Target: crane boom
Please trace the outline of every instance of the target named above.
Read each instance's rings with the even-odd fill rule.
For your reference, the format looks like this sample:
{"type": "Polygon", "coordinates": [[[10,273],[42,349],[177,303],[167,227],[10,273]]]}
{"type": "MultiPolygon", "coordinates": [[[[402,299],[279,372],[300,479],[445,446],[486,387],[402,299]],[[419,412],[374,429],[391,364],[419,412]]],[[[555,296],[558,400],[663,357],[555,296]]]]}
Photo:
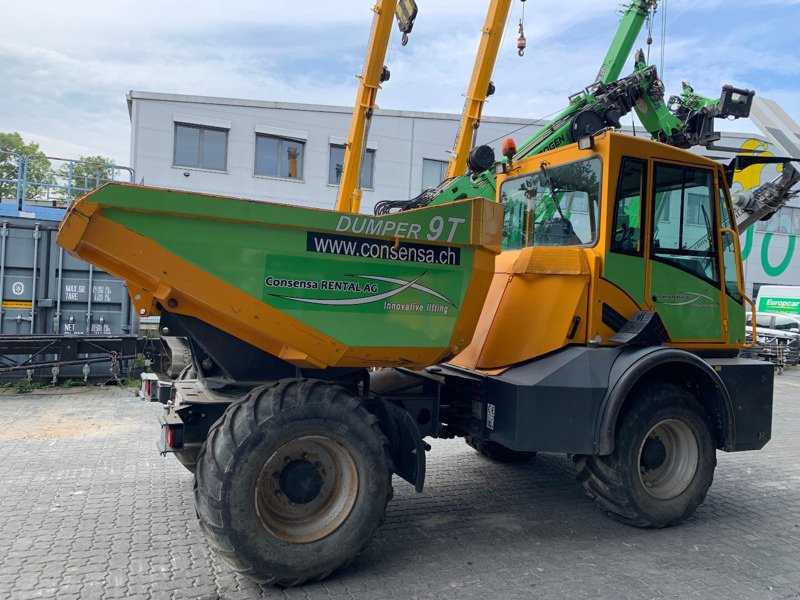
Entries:
{"type": "Polygon", "coordinates": [[[372,10],[375,15],[362,74],[359,78],[359,86],[344,155],[344,162],[336,206],[336,211],[353,212],[359,211],[362,194],[360,183],[361,167],[366,147],[366,141],[372,116],[376,103],[377,93],[381,83],[387,79],[388,73],[384,71],[384,63],[394,17],[398,0],[378,0],[372,10]]]}
{"type": "MultiPolygon", "coordinates": [[[[657,0],[632,0],[626,4],[625,11],[594,83],[570,97],[568,106],[519,146],[511,158],[515,161],[570,144],[606,128],[620,129],[623,116],[635,110],[645,128],[652,137],[664,143],[682,148],[713,143],[720,135],[714,132],[713,119],[748,117],[754,92],[724,85],[720,99],[704,98],[685,83],[683,94],[665,101],[663,85],[654,66],[647,66],[643,51],[636,52],[634,70],[630,75],[620,78],[620,73],[651,11],[657,7],[657,0]]],[[[434,189],[428,190],[408,202],[405,208],[444,203],[464,198],[478,196],[493,200],[496,190],[496,163],[490,167],[447,179],[434,189]]],[[[381,208],[402,209],[398,201],[381,208]]]]}
{"type": "Polygon", "coordinates": [[[450,178],[464,175],[467,171],[468,154],[474,145],[475,136],[480,123],[482,110],[489,92],[490,80],[495,64],[512,0],[491,0],[482,33],[467,93],[462,117],[452,156],[449,162],[446,177],[450,178]]]}
{"type": "MultiPolygon", "coordinates": [[[[649,10],[655,6],[657,0],[632,0],[626,8],[602,65],[597,79],[592,86],[570,97],[569,105],[518,147],[514,160],[573,143],[591,125],[619,127],[618,119],[624,111],[629,112],[640,95],[641,82],[645,74],[636,73],[622,80],[617,79],[646,20],[649,10]]],[[[411,206],[419,205],[421,201],[437,204],[474,196],[493,198],[495,193],[495,177],[493,168],[481,173],[466,174],[447,179],[424,199],[413,199],[411,206]]]]}
{"type": "Polygon", "coordinates": [[[633,0],[628,7],[623,16],[614,38],[604,59],[597,77],[596,83],[608,84],[618,79],[631,52],[638,36],[646,20],[650,10],[657,6],[657,0],[633,0]]]}

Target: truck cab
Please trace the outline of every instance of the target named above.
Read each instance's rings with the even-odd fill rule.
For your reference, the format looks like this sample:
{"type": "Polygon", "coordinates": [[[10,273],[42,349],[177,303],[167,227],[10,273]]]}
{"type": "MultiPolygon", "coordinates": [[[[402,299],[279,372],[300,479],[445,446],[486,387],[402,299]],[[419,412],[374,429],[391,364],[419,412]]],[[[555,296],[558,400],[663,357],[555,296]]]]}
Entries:
{"type": "Polygon", "coordinates": [[[513,163],[498,174],[497,201],[504,207],[503,252],[495,261],[495,273],[472,344],[450,362],[461,367],[493,372],[571,345],[618,346],[623,338],[616,337],[637,313],[650,312],[649,327],[664,346],[735,355],[745,342],[744,327],[745,304],[740,253],[727,184],[722,166],[704,157],[661,144],[608,131],[585,141],[513,163]]]}

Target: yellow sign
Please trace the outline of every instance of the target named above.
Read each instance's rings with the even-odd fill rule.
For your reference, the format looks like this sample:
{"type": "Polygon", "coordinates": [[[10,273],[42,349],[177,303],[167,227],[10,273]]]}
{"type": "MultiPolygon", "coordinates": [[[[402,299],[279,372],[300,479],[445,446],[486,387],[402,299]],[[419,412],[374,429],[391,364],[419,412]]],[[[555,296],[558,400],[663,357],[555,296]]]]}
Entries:
{"type": "Polygon", "coordinates": [[[2,301],[2,308],[7,309],[32,309],[32,301],[2,301]]]}

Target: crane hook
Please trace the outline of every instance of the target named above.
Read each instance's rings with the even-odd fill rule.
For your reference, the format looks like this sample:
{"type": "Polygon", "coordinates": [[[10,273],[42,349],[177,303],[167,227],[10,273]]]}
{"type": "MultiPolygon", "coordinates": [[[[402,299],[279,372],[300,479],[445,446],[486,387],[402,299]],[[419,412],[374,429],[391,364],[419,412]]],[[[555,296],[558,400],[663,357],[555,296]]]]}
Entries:
{"type": "Polygon", "coordinates": [[[519,36],[517,42],[518,53],[520,57],[524,57],[524,53],[527,43],[524,33],[525,1],[527,0],[521,0],[522,9],[522,13],[521,18],[519,24],[519,36]]]}
{"type": "Polygon", "coordinates": [[[527,44],[522,21],[520,21],[519,28],[519,36],[517,42],[518,53],[520,57],[524,56],[525,49],[527,44]]]}

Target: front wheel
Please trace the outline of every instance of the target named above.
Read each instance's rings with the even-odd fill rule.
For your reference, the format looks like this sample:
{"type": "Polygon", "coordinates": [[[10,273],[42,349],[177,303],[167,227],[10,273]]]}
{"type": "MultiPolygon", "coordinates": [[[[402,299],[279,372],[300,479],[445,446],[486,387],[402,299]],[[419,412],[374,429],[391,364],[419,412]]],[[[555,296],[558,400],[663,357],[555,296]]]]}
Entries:
{"type": "Polygon", "coordinates": [[[200,453],[197,466],[195,497],[200,525],[214,551],[236,571],[258,582],[289,586],[323,578],[352,560],[367,544],[384,517],[386,505],[392,494],[388,441],[379,428],[378,419],[345,389],[318,380],[290,379],[257,388],[227,409],[222,418],[214,424],[200,453]]]}
{"type": "Polygon", "coordinates": [[[677,524],[690,516],[703,501],[712,482],[716,464],[715,445],[704,410],[690,394],[673,385],[646,388],[630,400],[630,405],[624,410],[617,427],[614,452],[606,456],[575,455],[574,459],[578,477],[588,493],[607,514],[622,522],[639,527],[658,528],[677,524]]]}

